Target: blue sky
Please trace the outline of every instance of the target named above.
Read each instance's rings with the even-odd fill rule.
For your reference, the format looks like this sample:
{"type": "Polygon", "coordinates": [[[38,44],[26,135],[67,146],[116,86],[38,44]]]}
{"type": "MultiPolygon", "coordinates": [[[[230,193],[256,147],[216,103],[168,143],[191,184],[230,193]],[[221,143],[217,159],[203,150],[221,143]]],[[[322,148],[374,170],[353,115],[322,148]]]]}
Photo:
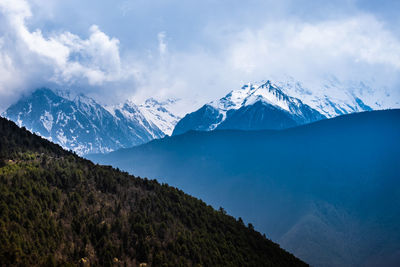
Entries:
{"type": "Polygon", "coordinates": [[[344,80],[373,80],[378,89],[385,86],[397,92],[400,74],[400,34],[399,1],[303,1],[214,0],[194,1],[160,0],[149,1],[141,0],[130,1],[122,0],[52,0],[0,0],[0,110],[4,108],[23,94],[44,85],[87,93],[103,103],[119,102],[129,98],[139,101],[150,96],[161,98],[171,97],[194,98],[205,101],[218,97],[246,82],[267,79],[272,76],[287,74],[301,80],[317,80],[326,75],[333,75],[344,80]]]}

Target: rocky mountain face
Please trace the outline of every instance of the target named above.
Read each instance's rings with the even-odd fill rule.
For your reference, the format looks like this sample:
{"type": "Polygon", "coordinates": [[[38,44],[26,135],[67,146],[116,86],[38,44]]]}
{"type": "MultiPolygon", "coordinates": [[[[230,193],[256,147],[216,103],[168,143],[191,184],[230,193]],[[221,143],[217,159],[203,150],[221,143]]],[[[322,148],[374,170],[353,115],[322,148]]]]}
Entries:
{"type": "Polygon", "coordinates": [[[8,108],[3,115],[18,124],[56,143],[81,155],[92,153],[105,153],[121,148],[133,146],[147,142],[153,139],[160,138],[169,133],[167,124],[179,120],[155,100],[146,101],[146,106],[138,106],[129,101],[123,104],[111,107],[104,107],[85,95],[78,95],[73,98],[56,93],[49,89],[43,88],[35,91],[8,108]],[[145,114],[156,114],[146,118],[145,114]]]}

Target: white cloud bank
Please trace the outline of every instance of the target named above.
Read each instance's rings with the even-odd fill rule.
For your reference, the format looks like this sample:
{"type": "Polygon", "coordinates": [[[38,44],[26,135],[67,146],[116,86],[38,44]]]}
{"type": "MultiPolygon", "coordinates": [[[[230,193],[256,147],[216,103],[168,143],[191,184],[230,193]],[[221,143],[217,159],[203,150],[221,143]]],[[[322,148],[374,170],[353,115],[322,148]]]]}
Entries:
{"type": "Polygon", "coordinates": [[[345,70],[350,70],[354,67],[365,65],[374,66],[381,64],[396,71],[400,71],[400,41],[385,29],[384,25],[372,16],[361,15],[354,17],[331,21],[325,21],[313,24],[297,22],[290,22],[272,23],[256,30],[246,30],[231,37],[227,56],[230,60],[231,65],[240,70],[252,73],[264,69],[272,69],[267,64],[274,68],[289,69],[294,64],[296,69],[301,69],[301,64],[309,71],[318,71],[321,66],[324,71],[338,71],[335,65],[347,66],[345,70]]]}
{"type": "Polygon", "coordinates": [[[0,109],[19,97],[21,92],[51,82],[64,86],[73,86],[86,90],[99,90],[99,95],[106,94],[126,98],[134,96],[141,99],[151,96],[193,98],[200,103],[224,95],[228,90],[235,89],[245,82],[262,80],[286,74],[291,75],[301,80],[315,81],[327,75],[332,75],[344,80],[365,80],[374,82],[378,91],[385,86],[394,97],[399,97],[400,79],[400,40],[384,24],[371,14],[360,13],[350,16],[316,21],[312,23],[289,17],[269,19],[266,15],[265,23],[249,27],[238,24],[225,25],[221,22],[211,22],[199,35],[205,42],[194,44],[189,39],[187,47],[176,49],[173,44],[173,34],[161,31],[153,40],[159,43],[145,55],[130,51],[125,51],[125,55],[121,56],[119,40],[108,36],[95,25],[91,26],[86,39],[67,31],[42,33],[40,29],[30,30],[29,19],[33,16],[26,0],[0,0],[0,99],[0,109]]]}
{"type": "MultiPolygon", "coordinates": [[[[149,92],[167,95],[172,92],[178,95],[184,95],[197,99],[201,102],[225,95],[228,90],[236,89],[244,83],[251,81],[258,81],[288,75],[293,76],[302,81],[316,84],[329,77],[335,76],[341,80],[365,81],[378,90],[390,91],[391,95],[400,99],[400,41],[381,22],[371,15],[361,14],[356,16],[319,22],[313,24],[300,21],[270,21],[256,28],[247,28],[239,30],[227,30],[225,26],[207,28],[204,33],[208,40],[212,40],[219,45],[217,49],[211,50],[206,47],[199,45],[187,52],[174,51],[170,49],[164,55],[163,63],[146,70],[141,85],[147,89],[140,92],[149,92]]],[[[162,45],[166,47],[165,41],[162,37],[162,45]]]]}
{"type": "Polygon", "coordinates": [[[100,86],[108,82],[119,82],[132,79],[134,71],[121,63],[118,39],[110,38],[95,25],[91,26],[89,30],[89,36],[86,40],[70,32],[52,33],[45,37],[39,28],[31,32],[26,22],[33,16],[29,5],[25,0],[1,0],[0,5],[0,21],[2,25],[0,33],[0,98],[13,98],[18,95],[18,91],[30,89],[32,80],[38,80],[42,82],[53,82],[66,85],[100,86]]]}

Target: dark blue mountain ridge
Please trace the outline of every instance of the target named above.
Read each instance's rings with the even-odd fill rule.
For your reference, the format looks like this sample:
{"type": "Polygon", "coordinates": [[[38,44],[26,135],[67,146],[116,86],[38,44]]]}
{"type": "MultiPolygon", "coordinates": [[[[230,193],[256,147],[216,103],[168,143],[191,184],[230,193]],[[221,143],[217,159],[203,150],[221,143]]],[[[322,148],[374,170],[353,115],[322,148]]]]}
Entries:
{"type": "Polygon", "coordinates": [[[139,175],[157,179],[178,187],[216,206],[224,206],[229,213],[255,223],[257,228],[286,249],[315,266],[397,266],[400,260],[400,110],[383,110],[346,115],[284,130],[262,130],[258,131],[220,130],[208,132],[190,131],[184,134],[152,141],[147,144],[128,149],[123,149],[104,155],[93,155],[88,158],[103,164],[108,164],[139,175]]]}

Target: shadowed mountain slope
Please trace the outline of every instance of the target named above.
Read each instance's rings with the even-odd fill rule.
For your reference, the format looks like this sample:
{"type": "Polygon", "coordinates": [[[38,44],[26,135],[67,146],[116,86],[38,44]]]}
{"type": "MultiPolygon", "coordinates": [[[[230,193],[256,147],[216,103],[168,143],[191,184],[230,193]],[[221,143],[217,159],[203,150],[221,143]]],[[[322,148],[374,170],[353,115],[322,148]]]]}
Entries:
{"type": "Polygon", "coordinates": [[[189,132],[185,134],[153,141],[142,146],[121,150],[105,155],[90,156],[93,160],[146,176],[177,186],[215,206],[224,206],[230,214],[255,222],[255,227],[266,233],[285,248],[315,266],[396,266],[400,258],[400,110],[386,110],[347,115],[281,131],[246,131],[220,130],[209,132],[189,132]]]}

